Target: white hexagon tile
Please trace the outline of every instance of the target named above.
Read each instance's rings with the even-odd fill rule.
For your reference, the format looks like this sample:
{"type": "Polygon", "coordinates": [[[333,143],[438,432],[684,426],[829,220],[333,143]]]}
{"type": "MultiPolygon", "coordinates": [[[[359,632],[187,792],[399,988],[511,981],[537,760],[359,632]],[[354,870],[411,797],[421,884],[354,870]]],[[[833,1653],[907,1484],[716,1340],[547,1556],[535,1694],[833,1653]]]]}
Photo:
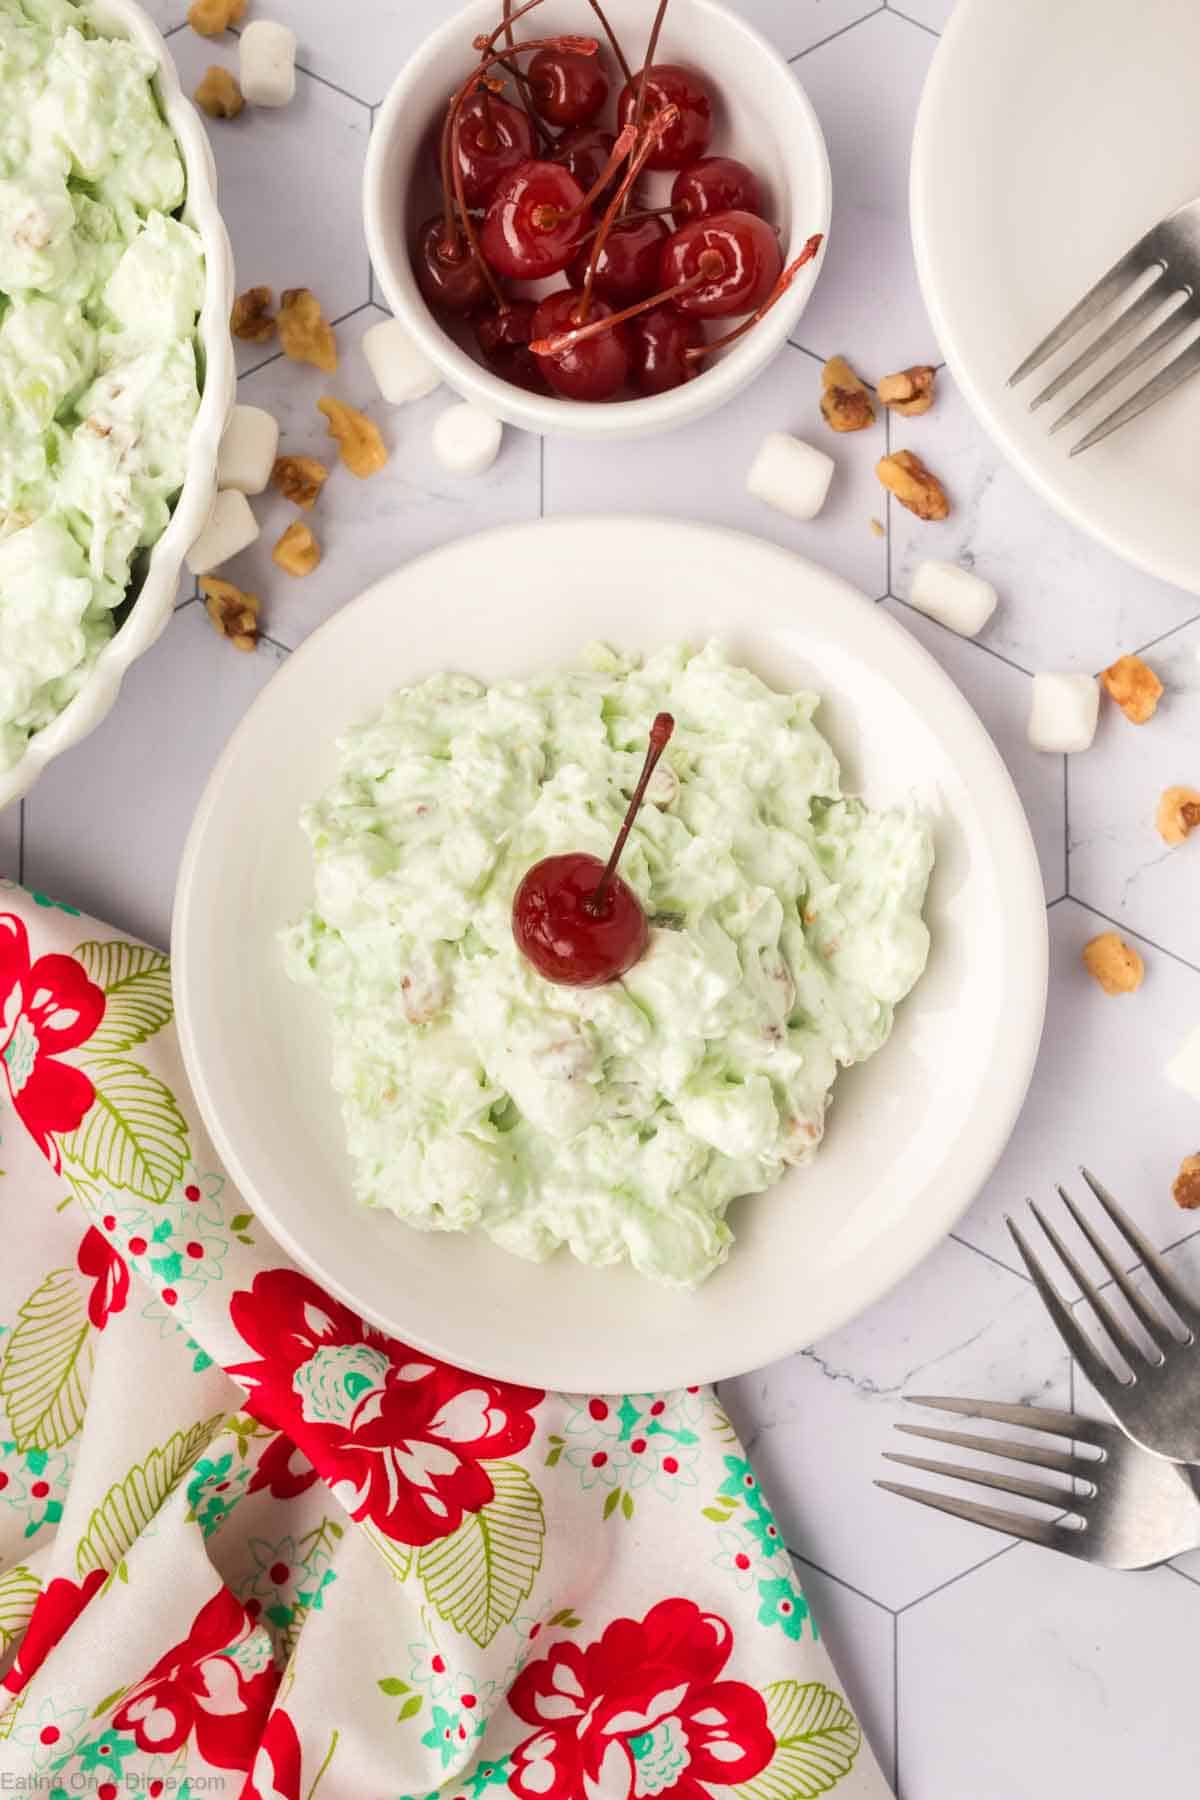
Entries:
{"type": "MultiPolygon", "coordinates": [[[[342,366],[331,379],[281,358],[275,346],[239,346],[240,396],[280,419],[283,449],[319,455],[332,469],[325,501],[311,517],[325,554],[317,573],[299,582],[273,568],[269,551],[295,510],[273,492],[254,500],[263,535],[223,573],[263,595],[264,641],[247,657],[220,641],[187,583],[168,632],[132,672],[112,717],[0,817],[0,870],[165,942],[178,858],[196,798],[233,728],[292,646],[388,568],[463,533],[547,513],[663,512],[753,531],[837,570],[912,631],[971,699],[1007,762],[1031,820],[1050,908],[1051,971],[1047,1033],[1027,1104],[1005,1156],[953,1237],[866,1315],[801,1356],[724,1386],[723,1397],[752,1447],[849,1693],[902,1800],[1114,1800],[1129,1793],[1181,1796],[1195,1788],[1191,1677],[1200,1613],[1200,1551],[1150,1576],[1109,1577],[879,1492],[886,1450],[924,1448],[893,1429],[926,1418],[903,1397],[929,1391],[1098,1406],[1067,1358],[1018,1260],[1003,1218],[1088,1161],[1200,1292],[1200,1217],[1178,1213],[1169,1189],[1181,1155],[1200,1147],[1200,1102],[1166,1084],[1163,1065],[1200,1018],[1200,841],[1168,851],[1153,829],[1161,787],[1200,781],[1200,601],[1124,566],[1060,519],[1005,466],[941,369],[933,412],[835,439],[818,417],[819,361],[840,351],[869,379],[938,354],[908,248],[908,152],[922,84],[953,0],[740,0],[745,13],[788,59],[818,110],[831,147],[835,218],[822,282],[780,362],[721,413],[665,440],[603,448],[506,434],[498,464],[478,482],[449,479],[433,462],[429,436],[446,391],[404,410],[379,403],[360,350],[362,332],[377,318],[359,215],[359,187],[372,114],[407,51],[455,12],[454,0],[253,0],[256,13],[288,19],[300,37],[295,104],[210,126],[240,285],[311,286],[338,327],[342,366]],[[1095,748],[1074,759],[1038,754],[1025,740],[1031,670],[1099,670],[1121,652],[1143,648],[1168,690],[1153,723],[1135,729],[1106,703],[1095,748]],[[763,433],[792,430],[828,449],[838,467],[820,519],[799,525],[747,496],[744,473],[763,433]],[[908,606],[914,568],[927,555],[972,563],[999,587],[1002,604],[978,644],[954,636],[908,606]],[[337,461],[314,402],[327,387],[373,413],[392,452],[386,471],[361,485],[337,461]],[[913,447],[943,476],[955,506],[946,524],[920,524],[885,496],[873,473],[884,448],[913,447]],[[1134,997],[1106,998],[1081,968],[1082,945],[1113,921],[1145,956],[1146,983],[1134,997]]],[[[149,0],[190,89],[211,62],[237,69],[237,34],[202,41],[184,27],[185,0],[149,0]]]]}

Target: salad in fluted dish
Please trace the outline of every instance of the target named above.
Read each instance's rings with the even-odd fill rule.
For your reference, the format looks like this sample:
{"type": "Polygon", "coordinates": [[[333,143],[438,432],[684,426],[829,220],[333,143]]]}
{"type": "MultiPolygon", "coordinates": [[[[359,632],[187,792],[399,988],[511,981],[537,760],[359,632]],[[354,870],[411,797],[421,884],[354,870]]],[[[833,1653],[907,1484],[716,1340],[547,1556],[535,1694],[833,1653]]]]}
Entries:
{"type": "Polygon", "coordinates": [[[483,1230],[508,1251],[540,1261],[564,1244],[585,1263],[629,1262],[642,1274],[679,1287],[701,1282],[726,1258],[732,1239],[726,1208],[816,1154],[837,1070],[875,1054],[925,964],[930,940],[921,913],[934,854],[928,825],[913,805],[878,812],[842,794],[836,757],[814,722],[818,695],[776,693],[711,643],[697,652],[673,645],[641,661],[597,646],[581,670],[492,685],[448,673],[403,690],[341,742],[338,780],[302,817],[315,859],[314,906],[283,938],[290,974],[317,985],[333,1009],[333,1066],[360,1198],[426,1230],[483,1230]],[[667,711],[675,727],[624,852],[622,872],[650,919],[648,950],[621,978],[601,986],[563,986],[542,978],[514,941],[513,896],[537,859],[568,850],[607,854],[641,767],[649,721],[667,711]]]}
{"type": "Polygon", "coordinates": [[[139,573],[139,559],[163,532],[184,479],[186,450],[200,392],[196,329],[206,281],[200,238],[175,215],[185,199],[184,165],[174,135],[161,115],[151,81],[156,64],[141,48],[97,33],[87,5],[70,0],[0,0],[0,581],[0,771],[16,764],[30,736],[57,716],[80,688],[117,624],[114,615],[139,573]]]}

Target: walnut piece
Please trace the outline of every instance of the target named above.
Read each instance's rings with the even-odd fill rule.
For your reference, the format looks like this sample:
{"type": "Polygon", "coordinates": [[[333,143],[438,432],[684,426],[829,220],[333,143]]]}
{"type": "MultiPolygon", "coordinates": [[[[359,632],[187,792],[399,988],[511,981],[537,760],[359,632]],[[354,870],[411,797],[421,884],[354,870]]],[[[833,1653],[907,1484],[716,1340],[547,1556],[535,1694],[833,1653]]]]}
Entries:
{"type": "Polygon", "coordinates": [[[1175,846],[1183,843],[1193,829],[1200,825],[1200,790],[1182,786],[1172,786],[1165,790],[1160,799],[1156,817],[1157,828],[1165,843],[1175,846]]]}
{"type": "Polygon", "coordinates": [[[950,513],[950,502],[940,482],[915,454],[907,450],[899,450],[883,458],[875,465],[878,478],[900,503],[922,520],[941,521],[950,513]]]}
{"type": "Polygon", "coordinates": [[[338,364],[338,354],[333,329],[323,317],[320,304],[309,288],[288,289],[282,293],[278,323],[279,338],[284,353],[291,359],[311,364],[326,373],[336,372],[338,364]]]}
{"type": "Polygon", "coordinates": [[[342,461],[356,477],[365,479],[382,469],[388,461],[389,454],[377,427],[369,417],[332,396],[326,395],[317,402],[318,410],[327,418],[329,434],[337,440],[342,461]]]}
{"type": "Polygon", "coordinates": [[[869,528],[873,536],[881,539],[886,536],[886,529],[881,521],[876,517],[872,517],[869,521],[869,528]]]}
{"type": "Polygon", "coordinates": [[[918,416],[929,411],[933,404],[936,369],[929,365],[917,365],[883,378],[877,385],[877,395],[883,405],[904,416],[918,416]]]}
{"type": "Polygon", "coordinates": [[[328,468],[317,459],[306,455],[285,455],[277,458],[272,469],[271,482],[284,498],[306,510],[311,510],[328,476],[328,468]]]}
{"type": "Polygon", "coordinates": [[[1186,1210],[1200,1209],[1200,1154],[1192,1154],[1183,1159],[1172,1187],[1173,1198],[1179,1207],[1186,1210]]]}
{"type": "Polygon", "coordinates": [[[844,433],[862,430],[874,423],[874,411],[868,387],[854,372],[842,356],[834,356],[825,363],[822,370],[822,392],[820,402],[822,416],[834,431],[844,433]]]}
{"type": "Polygon", "coordinates": [[[1115,931],[1108,931],[1093,938],[1084,947],[1082,959],[1085,967],[1106,993],[1112,995],[1131,993],[1139,989],[1144,977],[1144,963],[1138,952],[1125,943],[1115,931]]]}
{"type": "Polygon", "coordinates": [[[1153,715],[1163,691],[1163,685],[1155,673],[1138,655],[1124,655],[1101,673],[1100,679],[1106,690],[1132,723],[1140,725],[1148,721],[1153,715]]]}
{"type": "Polygon", "coordinates": [[[209,116],[215,118],[234,118],[243,110],[244,102],[238,82],[229,70],[219,65],[210,65],[196,89],[194,95],[195,103],[209,116]]]}
{"type": "Polygon", "coordinates": [[[199,587],[204,597],[208,614],[218,632],[240,651],[253,652],[258,639],[258,618],[260,603],[258,596],[242,591],[230,582],[211,576],[200,578],[199,587]]]}
{"type": "Polygon", "coordinates": [[[220,34],[232,24],[240,21],[246,11],[246,0],[192,0],[187,17],[191,27],[198,35],[211,36],[220,34]]]}
{"type": "Polygon", "coordinates": [[[311,529],[301,521],[295,521],[287,527],[272,551],[272,559],[275,564],[293,576],[301,577],[311,573],[321,560],[321,549],[311,529]]]}
{"type": "Polygon", "coordinates": [[[276,333],[276,320],[272,311],[273,297],[271,289],[265,286],[256,286],[245,291],[235,299],[231,315],[231,330],[235,338],[245,342],[262,343],[270,340],[276,333]]]}

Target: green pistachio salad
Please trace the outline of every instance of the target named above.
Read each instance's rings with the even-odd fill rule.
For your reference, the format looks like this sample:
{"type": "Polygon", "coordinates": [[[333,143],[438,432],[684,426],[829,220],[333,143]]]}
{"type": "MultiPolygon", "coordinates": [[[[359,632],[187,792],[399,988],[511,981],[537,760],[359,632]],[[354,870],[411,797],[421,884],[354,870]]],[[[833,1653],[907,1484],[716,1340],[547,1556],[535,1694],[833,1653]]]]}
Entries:
{"type": "Polygon", "coordinates": [[[199,400],[195,328],[206,281],[200,239],[174,215],[184,201],[184,163],[152,90],[153,58],[126,41],[97,36],[86,5],[67,0],[0,0],[0,771],[19,760],[29,736],[50,722],[76,693],[115,627],[113,614],[130,585],[136,556],[160,537],[184,478],[187,441],[199,400]]]}
{"type": "Polygon", "coordinates": [[[315,905],[283,938],[290,974],[318,986],[333,1008],[333,1066],[361,1198],[427,1230],[484,1230],[511,1253],[542,1260],[563,1244],[588,1264],[630,1263],[643,1274],[679,1287],[699,1283],[725,1259],[733,1237],[725,1214],[732,1199],[761,1191],[817,1152],[837,1069],[867,1059],[888,1039],[895,1009],[924,970],[929,940],[921,911],[934,856],[928,826],[912,806],[879,812],[841,794],[838,761],[813,721],[818,695],[775,693],[711,643],[697,653],[676,645],[641,661],[594,647],[586,670],[487,687],[462,675],[442,675],[396,694],[381,713],[342,740],[339,779],[302,817],[315,860],[315,905]],[[547,855],[579,850],[606,859],[642,764],[650,721],[665,710],[677,724],[620,864],[651,921],[649,950],[621,980],[595,989],[552,984],[518,950],[511,925],[514,894],[528,868],[547,855]]]}

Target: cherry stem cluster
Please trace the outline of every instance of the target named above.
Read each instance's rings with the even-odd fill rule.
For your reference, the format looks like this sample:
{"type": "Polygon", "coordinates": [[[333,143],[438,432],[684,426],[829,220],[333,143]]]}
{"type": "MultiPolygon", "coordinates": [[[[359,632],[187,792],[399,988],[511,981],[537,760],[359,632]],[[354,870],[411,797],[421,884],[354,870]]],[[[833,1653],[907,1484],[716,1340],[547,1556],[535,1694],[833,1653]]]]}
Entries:
{"type": "Polygon", "coordinates": [[[669,0],[660,0],[651,31],[639,83],[633,123],[640,127],[644,116],[647,99],[650,74],[669,0]]]}
{"type": "Polygon", "coordinates": [[[725,262],[719,252],[709,249],[701,253],[696,272],[674,286],[617,312],[591,322],[582,322],[570,329],[531,343],[530,350],[535,355],[554,356],[576,347],[581,343],[615,328],[648,310],[667,303],[680,296],[718,279],[725,272],[725,262]]]}
{"type": "Polygon", "coordinates": [[[668,105],[654,117],[644,131],[635,122],[625,129],[634,133],[634,141],[641,139],[630,160],[629,166],[594,235],[582,289],[579,316],[579,325],[585,325],[589,317],[598,260],[613,226],[623,209],[624,204],[649,156],[661,141],[662,136],[679,117],[679,109],[673,105],[668,105]]]}
{"type": "Polygon", "coordinates": [[[648,785],[660,758],[674,731],[675,721],[670,713],[662,712],[655,717],[649,735],[649,744],[641,772],[612,851],[596,888],[585,904],[588,912],[598,917],[602,912],[607,890],[615,874],[618,863],[635,820],[643,802],[648,785]]]}
{"type": "Polygon", "coordinates": [[[753,313],[727,334],[704,344],[687,349],[684,354],[687,361],[697,361],[732,344],[753,328],[771,309],[789,288],[798,272],[815,257],[823,239],[823,234],[813,234],[806,242],[799,256],[784,269],[770,294],[753,313]]]}

